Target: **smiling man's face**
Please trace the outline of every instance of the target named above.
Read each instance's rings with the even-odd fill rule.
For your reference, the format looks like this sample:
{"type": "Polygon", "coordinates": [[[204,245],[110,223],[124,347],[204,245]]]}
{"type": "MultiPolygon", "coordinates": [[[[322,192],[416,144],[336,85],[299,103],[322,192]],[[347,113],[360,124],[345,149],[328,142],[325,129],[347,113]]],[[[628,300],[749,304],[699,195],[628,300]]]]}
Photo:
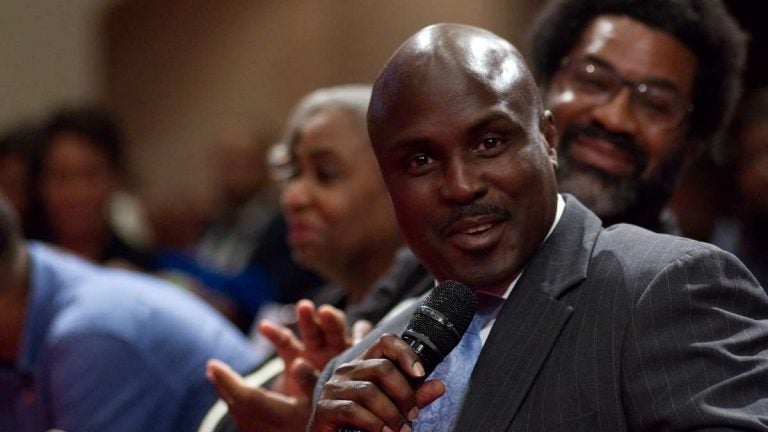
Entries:
{"type": "Polygon", "coordinates": [[[393,202],[399,225],[410,247],[439,280],[456,279],[474,289],[503,293],[541,243],[553,221],[556,205],[554,130],[549,117],[543,116],[535,98],[536,86],[519,56],[505,51],[507,45],[497,46],[500,39],[470,32],[444,35],[435,39],[449,47],[427,45],[406,52],[384,71],[373,97],[369,120],[372,143],[393,202]]]}
{"type": "Polygon", "coordinates": [[[558,175],[560,190],[573,194],[607,222],[622,221],[642,222],[634,212],[658,212],[669,197],[673,189],[686,153],[695,144],[688,139],[688,113],[698,63],[693,53],[674,37],[627,17],[607,15],[596,18],[585,30],[580,41],[568,55],[568,63],[555,73],[546,95],[546,105],[554,112],[556,126],[560,136],[560,168],[558,175]],[[605,100],[593,95],[605,93],[606,74],[625,81],[613,96],[605,100]],[[653,121],[656,110],[679,120],[667,125],[662,121],[653,121]],[[687,110],[683,116],[670,116],[664,112],[680,112],[681,105],[687,110]],[[646,90],[646,96],[638,97],[638,88],[646,90]],[[648,87],[637,87],[639,83],[648,84],[648,87]]]}

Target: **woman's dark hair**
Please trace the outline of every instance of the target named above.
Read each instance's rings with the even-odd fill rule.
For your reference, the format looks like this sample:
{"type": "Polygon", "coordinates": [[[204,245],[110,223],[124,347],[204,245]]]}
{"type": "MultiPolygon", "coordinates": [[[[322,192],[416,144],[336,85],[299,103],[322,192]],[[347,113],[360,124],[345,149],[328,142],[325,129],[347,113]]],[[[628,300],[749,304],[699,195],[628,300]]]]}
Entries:
{"type": "Polygon", "coordinates": [[[65,133],[69,133],[84,137],[92,146],[106,155],[112,168],[119,172],[123,172],[124,164],[124,140],[122,131],[116,117],[111,111],[96,106],[87,106],[85,107],[70,107],[61,109],[53,113],[46,125],[47,142],[42,150],[43,155],[54,136],[65,133]]]}
{"type": "Polygon", "coordinates": [[[44,137],[42,127],[35,123],[28,122],[19,124],[3,134],[0,138],[0,158],[8,156],[15,156],[20,158],[29,163],[37,148],[41,143],[44,137]]]}
{"type": "Polygon", "coordinates": [[[720,0],[553,0],[546,6],[536,20],[528,37],[529,53],[533,72],[540,84],[546,89],[562,61],[579,41],[579,37],[595,17],[603,15],[623,15],[671,35],[688,47],[698,59],[698,71],[693,89],[693,109],[689,136],[715,142],[728,126],[741,93],[741,76],[745,65],[747,36],[727,10],[720,0]]]}

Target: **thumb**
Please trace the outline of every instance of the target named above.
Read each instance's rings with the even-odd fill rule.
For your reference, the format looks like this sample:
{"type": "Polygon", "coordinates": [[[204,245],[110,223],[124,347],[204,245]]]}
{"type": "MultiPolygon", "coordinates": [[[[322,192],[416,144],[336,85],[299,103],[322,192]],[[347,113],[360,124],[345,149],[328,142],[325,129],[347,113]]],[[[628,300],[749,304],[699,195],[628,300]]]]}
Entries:
{"type": "Polygon", "coordinates": [[[219,396],[222,399],[231,407],[246,398],[247,391],[249,388],[242,376],[225,363],[219,360],[212,359],[207,362],[206,369],[206,375],[209,381],[214,385],[219,396]]]}

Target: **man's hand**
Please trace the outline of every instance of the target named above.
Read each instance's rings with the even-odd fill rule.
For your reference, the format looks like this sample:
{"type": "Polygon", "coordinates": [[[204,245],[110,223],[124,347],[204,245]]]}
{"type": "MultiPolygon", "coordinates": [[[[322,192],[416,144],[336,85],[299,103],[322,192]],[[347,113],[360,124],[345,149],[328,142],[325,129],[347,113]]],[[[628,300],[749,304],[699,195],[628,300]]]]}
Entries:
{"type": "Polygon", "coordinates": [[[309,300],[302,300],[296,304],[301,340],[289,328],[270,322],[262,322],[259,326],[260,332],[269,339],[284,362],[287,372],[272,389],[290,396],[304,396],[300,387],[294,380],[289,368],[298,358],[303,358],[318,370],[323,370],[328,361],[351,346],[360,335],[367,333],[372,326],[364,320],[354,324],[352,336],[347,326],[345,314],[340,310],[329,305],[324,305],[318,308],[309,300]]]}
{"type": "Polygon", "coordinates": [[[427,381],[415,390],[411,386],[409,379],[423,379],[425,374],[423,367],[415,351],[399,338],[391,334],[384,334],[365,353],[351,362],[339,366],[324,387],[310,423],[309,431],[318,432],[336,432],[341,426],[349,426],[368,431],[392,431],[409,430],[411,421],[417,417],[419,410],[443,395],[445,391],[444,383],[437,381],[427,381]]]}
{"type": "Polygon", "coordinates": [[[207,365],[207,377],[215,386],[219,395],[228,405],[229,411],[241,432],[278,432],[304,431],[311,413],[311,394],[317,378],[316,371],[305,361],[299,359],[291,365],[291,373],[298,377],[302,376],[305,378],[296,380],[303,385],[302,392],[310,397],[298,397],[288,396],[261,388],[249,386],[240,375],[223,362],[216,360],[210,360],[207,365]]]}

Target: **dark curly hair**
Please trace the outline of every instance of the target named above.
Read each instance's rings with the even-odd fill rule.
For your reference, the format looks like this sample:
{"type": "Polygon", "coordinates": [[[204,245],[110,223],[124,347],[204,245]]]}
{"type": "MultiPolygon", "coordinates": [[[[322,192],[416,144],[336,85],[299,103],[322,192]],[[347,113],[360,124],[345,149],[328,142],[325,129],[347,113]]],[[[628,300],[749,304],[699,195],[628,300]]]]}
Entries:
{"type": "Polygon", "coordinates": [[[532,70],[540,85],[546,88],[563,59],[579,41],[579,36],[596,16],[610,14],[627,16],[671,35],[680,41],[692,51],[698,60],[698,71],[693,90],[693,109],[689,136],[715,143],[729,124],[742,90],[741,78],[745,63],[747,36],[720,0],[553,0],[540,12],[528,36],[528,46],[532,70]]]}
{"type": "Polygon", "coordinates": [[[69,133],[84,137],[94,147],[106,155],[112,168],[121,173],[124,168],[124,137],[116,116],[109,110],[96,106],[83,106],[81,107],[67,107],[60,109],[53,113],[46,124],[45,131],[47,140],[40,152],[41,158],[47,151],[52,137],[63,133],[69,133]]]}

